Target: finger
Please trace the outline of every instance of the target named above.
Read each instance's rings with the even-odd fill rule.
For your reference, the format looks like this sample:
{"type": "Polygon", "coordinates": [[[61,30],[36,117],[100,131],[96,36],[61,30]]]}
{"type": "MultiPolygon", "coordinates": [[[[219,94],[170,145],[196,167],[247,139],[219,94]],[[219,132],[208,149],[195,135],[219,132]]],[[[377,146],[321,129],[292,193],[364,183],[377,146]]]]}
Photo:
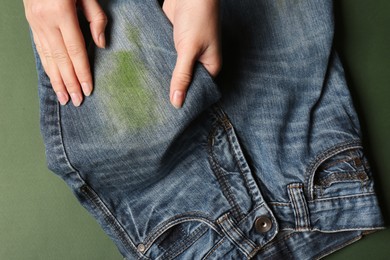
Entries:
{"type": "Polygon", "coordinates": [[[72,62],[68,54],[68,50],[67,50],[63,40],[63,36],[59,30],[54,29],[50,32],[46,34],[51,53],[52,60],[53,60],[59,70],[62,80],[71,98],[73,103],[76,107],[80,105],[83,98],[78,80],[75,73],[72,62]]]}
{"type": "Polygon", "coordinates": [[[172,104],[175,108],[181,108],[184,102],[187,90],[192,79],[193,70],[194,64],[196,60],[196,52],[186,51],[181,52],[183,53],[178,53],[178,55],[175,68],[173,72],[170,88],[170,100],[172,104]]]}
{"type": "Polygon", "coordinates": [[[54,62],[52,58],[49,58],[48,61],[50,77],[50,81],[53,89],[56,94],[58,100],[61,105],[65,105],[67,104],[69,100],[69,96],[66,88],[61,77],[61,75],[57,66],[54,62]]]}
{"type": "Polygon", "coordinates": [[[43,55],[43,50],[41,40],[40,42],[39,37],[35,30],[32,27],[31,29],[33,37],[33,40],[38,54],[40,58],[40,60],[45,71],[48,75],[48,71],[46,58],[44,54],[43,55]]]}
{"type": "Polygon", "coordinates": [[[48,44],[45,38],[43,36],[42,40],[40,40],[42,48],[41,49],[42,53],[42,57],[41,59],[45,61],[46,66],[45,70],[50,79],[51,84],[53,89],[57,96],[57,98],[61,105],[64,105],[68,103],[69,99],[69,97],[66,88],[64,84],[60,73],[57,66],[53,60],[50,49],[48,48],[48,44]]]}
{"type": "Polygon", "coordinates": [[[99,4],[96,0],[82,0],[80,3],[82,9],[86,18],[90,24],[90,28],[92,36],[96,45],[101,48],[105,48],[106,44],[105,33],[104,33],[106,25],[107,25],[107,17],[99,4]]]}
{"type": "Polygon", "coordinates": [[[61,26],[61,32],[66,49],[70,59],[73,66],[74,71],[85,95],[85,96],[89,96],[91,93],[93,88],[92,83],[92,77],[87,53],[83,36],[76,16],[70,17],[64,21],[64,26],[61,26]]]}

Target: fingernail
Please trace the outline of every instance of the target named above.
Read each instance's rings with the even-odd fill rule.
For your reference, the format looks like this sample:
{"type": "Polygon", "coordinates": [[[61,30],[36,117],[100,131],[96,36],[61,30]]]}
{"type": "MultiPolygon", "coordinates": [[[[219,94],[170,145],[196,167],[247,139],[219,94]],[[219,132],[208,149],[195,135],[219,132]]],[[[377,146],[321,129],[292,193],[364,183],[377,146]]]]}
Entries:
{"type": "Polygon", "coordinates": [[[68,101],[68,96],[62,92],[57,92],[56,94],[59,102],[60,102],[61,105],[66,105],[66,104],[68,101]]]}
{"type": "Polygon", "coordinates": [[[80,94],[76,93],[70,93],[70,94],[72,101],[72,102],[76,107],[80,106],[81,102],[82,102],[82,98],[80,94]]]}
{"type": "Polygon", "coordinates": [[[185,94],[184,91],[179,90],[175,90],[177,91],[174,91],[171,102],[174,107],[178,109],[181,108],[183,103],[185,94]]]}
{"type": "Polygon", "coordinates": [[[99,44],[102,48],[105,48],[106,46],[105,34],[103,33],[101,33],[98,38],[99,44]]]}
{"type": "Polygon", "coordinates": [[[90,95],[92,91],[92,86],[90,84],[86,83],[81,83],[81,86],[83,90],[84,95],[86,96],[90,96],[90,95]]]}

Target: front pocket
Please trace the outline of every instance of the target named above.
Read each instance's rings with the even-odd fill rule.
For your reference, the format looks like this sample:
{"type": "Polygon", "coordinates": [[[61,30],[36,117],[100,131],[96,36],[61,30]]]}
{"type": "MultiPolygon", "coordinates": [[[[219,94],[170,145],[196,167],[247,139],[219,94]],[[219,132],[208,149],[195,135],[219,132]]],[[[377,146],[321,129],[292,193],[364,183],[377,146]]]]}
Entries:
{"type": "Polygon", "coordinates": [[[363,152],[362,148],[353,148],[339,153],[329,158],[319,165],[319,166],[315,172],[313,184],[314,198],[321,198],[334,197],[357,194],[370,191],[372,188],[370,184],[371,183],[370,179],[370,168],[367,160],[363,152]]]}
{"type": "Polygon", "coordinates": [[[211,237],[220,236],[220,231],[218,227],[202,213],[198,212],[189,212],[175,216],[156,227],[142,243],[138,245],[138,251],[151,259],[173,259],[175,258],[184,252],[188,255],[194,253],[197,255],[201,255],[206,253],[208,248],[212,247],[214,239],[211,237]],[[190,247],[195,243],[201,244],[191,250],[190,247]],[[204,240],[209,242],[210,245],[204,243],[204,241],[200,241],[203,236],[205,236],[204,240]]]}

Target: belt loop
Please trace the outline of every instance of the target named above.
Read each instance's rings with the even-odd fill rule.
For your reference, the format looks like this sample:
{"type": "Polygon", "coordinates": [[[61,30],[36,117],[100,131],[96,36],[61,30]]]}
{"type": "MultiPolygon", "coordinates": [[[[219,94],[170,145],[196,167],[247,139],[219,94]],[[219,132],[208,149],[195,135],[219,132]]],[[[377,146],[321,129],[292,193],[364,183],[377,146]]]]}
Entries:
{"type": "Polygon", "coordinates": [[[299,183],[292,183],[287,186],[288,190],[288,193],[294,214],[295,218],[295,227],[297,231],[306,231],[310,230],[310,217],[309,212],[303,190],[303,184],[299,183]]]}

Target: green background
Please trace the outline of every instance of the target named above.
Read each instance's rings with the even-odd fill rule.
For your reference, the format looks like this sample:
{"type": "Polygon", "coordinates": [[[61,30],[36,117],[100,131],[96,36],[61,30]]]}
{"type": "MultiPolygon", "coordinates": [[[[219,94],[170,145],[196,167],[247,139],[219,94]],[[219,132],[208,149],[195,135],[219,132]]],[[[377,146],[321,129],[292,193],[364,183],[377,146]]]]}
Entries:
{"type": "MultiPolygon", "coordinates": [[[[46,259],[55,260],[69,259],[76,260],[111,260],[122,259],[116,248],[94,220],[78,203],[64,182],[47,170],[44,155],[44,148],[39,131],[37,80],[27,24],[21,0],[2,0],[0,11],[0,260],[46,259]]],[[[378,191],[387,221],[390,224],[390,101],[390,1],[386,0],[369,1],[361,0],[336,0],[336,46],[339,50],[346,69],[350,86],[363,127],[365,145],[376,173],[378,191]]],[[[390,230],[384,230],[371,235],[356,243],[328,257],[328,259],[390,259],[390,230]]]]}

